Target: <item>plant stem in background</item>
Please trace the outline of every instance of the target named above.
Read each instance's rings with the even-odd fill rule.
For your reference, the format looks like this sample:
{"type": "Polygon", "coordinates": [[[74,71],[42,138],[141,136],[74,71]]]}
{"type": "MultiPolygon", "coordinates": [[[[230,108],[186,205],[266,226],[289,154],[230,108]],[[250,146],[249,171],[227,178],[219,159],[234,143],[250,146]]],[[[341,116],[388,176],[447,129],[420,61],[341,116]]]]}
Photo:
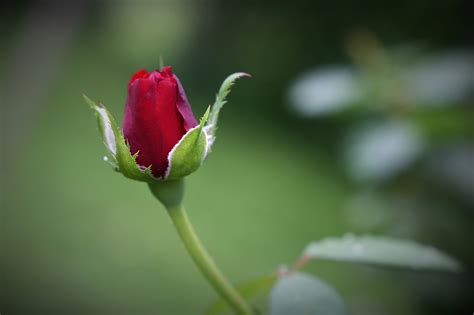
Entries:
{"type": "Polygon", "coordinates": [[[238,314],[250,315],[254,314],[250,306],[218,268],[196,234],[182,204],[185,188],[184,179],[177,180],[157,181],[148,185],[154,196],[166,207],[180,237],[190,255],[203,274],[214,288],[229,304],[238,314]]]}
{"type": "Polygon", "coordinates": [[[184,208],[181,204],[168,208],[168,212],[176,228],[181,239],[192,258],[203,274],[214,288],[235,310],[239,314],[253,314],[251,307],[249,305],[242,297],[218,268],[209,254],[197,236],[184,208]]]}

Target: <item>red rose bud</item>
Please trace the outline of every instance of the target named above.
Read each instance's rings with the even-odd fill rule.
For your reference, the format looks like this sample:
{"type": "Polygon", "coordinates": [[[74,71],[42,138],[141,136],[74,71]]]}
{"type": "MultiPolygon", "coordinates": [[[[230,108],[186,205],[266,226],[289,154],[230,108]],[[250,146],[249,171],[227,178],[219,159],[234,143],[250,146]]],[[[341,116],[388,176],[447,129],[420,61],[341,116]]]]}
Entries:
{"type": "Polygon", "coordinates": [[[172,72],[171,67],[167,66],[160,71],[154,71],[150,73],[143,69],[133,75],[128,85],[128,94],[123,125],[123,131],[125,138],[129,143],[131,154],[139,153],[136,162],[144,168],[151,166],[153,176],[163,178],[168,167],[168,155],[173,148],[187,132],[198,124],[192,112],[191,106],[178,79],[172,72]]]}
{"type": "Polygon", "coordinates": [[[150,183],[159,180],[174,180],[182,178],[192,173],[198,169],[206,157],[214,140],[219,111],[226,102],[225,98],[235,80],[248,74],[242,73],[236,73],[228,77],[221,86],[211,112],[209,107],[198,125],[180,81],[172,72],[171,67],[163,67],[162,71],[154,71],[150,73],[145,70],[141,70],[134,74],[128,84],[128,95],[126,103],[123,131],[118,128],[113,117],[102,104],[98,105],[84,95],[86,102],[95,110],[103,140],[109,152],[110,162],[115,168],[129,178],[150,183]]]}

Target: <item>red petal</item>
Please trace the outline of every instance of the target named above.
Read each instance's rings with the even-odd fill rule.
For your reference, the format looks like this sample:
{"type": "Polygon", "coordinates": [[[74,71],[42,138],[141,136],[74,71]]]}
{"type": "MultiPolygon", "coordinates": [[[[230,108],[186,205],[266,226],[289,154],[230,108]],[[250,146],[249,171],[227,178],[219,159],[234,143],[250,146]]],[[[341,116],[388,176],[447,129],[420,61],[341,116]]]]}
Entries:
{"type": "Polygon", "coordinates": [[[130,87],[130,86],[134,81],[138,79],[147,78],[149,76],[149,72],[145,69],[141,69],[132,75],[131,79],[129,80],[128,87],[130,87]]]}
{"type": "Polygon", "coordinates": [[[178,87],[177,106],[178,110],[180,113],[184,121],[184,127],[187,131],[192,128],[198,125],[198,123],[192,111],[191,105],[190,104],[185,93],[184,89],[181,84],[177,76],[175,75],[174,74],[174,79],[175,79],[178,87]]]}
{"type": "Polygon", "coordinates": [[[125,137],[130,145],[130,149],[132,154],[139,152],[137,160],[138,164],[144,167],[152,166],[152,173],[157,177],[163,177],[168,166],[168,155],[171,150],[186,132],[183,122],[183,118],[177,107],[178,95],[177,91],[178,89],[176,81],[172,78],[165,78],[157,72],[153,72],[146,78],[137,81],[130,87],[126,105],[123,129],[125,137]]]}

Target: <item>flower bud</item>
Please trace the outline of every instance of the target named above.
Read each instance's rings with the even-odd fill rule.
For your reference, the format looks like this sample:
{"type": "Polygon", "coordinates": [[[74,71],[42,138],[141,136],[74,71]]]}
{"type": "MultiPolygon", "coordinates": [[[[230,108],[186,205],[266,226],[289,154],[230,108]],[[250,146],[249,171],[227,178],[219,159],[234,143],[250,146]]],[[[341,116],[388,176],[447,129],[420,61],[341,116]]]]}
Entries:
{"type": "Polygon", "coordinates": [[[225,80],[216,98],[212,111],[209,107],[198,124],[179,79],[173,74],[170,66],[150,72],[143,69],[134,74],[128,84],[128,95],[126,103],[123,125],[123,131],[119,129],[113,117],[102,104],[98,105],[84,95],[87,102],[95,111],[98,118],[99,128],[110,156],[109,160],[115,168],[129,178],[150,183],[165,180],[176,180],[185,177],[198,169],[206,157],[214,140],[218,114],[225,102],[225,97],[230,92],[230,87],[236,79],[247,74],[239,73],[232,75],[225,80]]]}
{"type": "Polygon", "coordinates": [[[172,72],[171,67],[163,67],[162,71],[154,71],[150,73],[143,69],[133,75],[128,85],[128,96],[126,104],[123,126],[123,133],[129,145],[132,154],[139,153],[136,160],[139,165],[144,168],[151,166],[151,172],[155,177],[164,178],[169,167],[168,155],[175,146],[189,130],[198,125],[184,91],[178,79],[172,72]]]}

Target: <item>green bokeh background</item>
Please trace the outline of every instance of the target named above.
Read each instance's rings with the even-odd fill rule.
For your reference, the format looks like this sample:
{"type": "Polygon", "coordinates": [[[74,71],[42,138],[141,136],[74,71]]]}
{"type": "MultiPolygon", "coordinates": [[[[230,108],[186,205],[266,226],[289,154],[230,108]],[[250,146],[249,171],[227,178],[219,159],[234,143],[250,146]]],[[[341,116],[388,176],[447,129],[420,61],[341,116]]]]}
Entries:
{"type": "MultiPolygon", "coordinates": [[[[200,170],[189,177],[185,202],[197,231],[219,265],[235,283],[275,271],[280,264],[291,264],[309,241],[350,232],[391,234],[432,244],[461,259],[467,270],[462,275],[426,274],[322,262],[314,262],[305,268],[336,287],[354,314],[471,314],[472,306],[471,278],[473,206],[436,185],[419,180],[418,164],[379,192],[423,197],[440,208],[400,209],[389,215],[398,218],[379,228],[360,228],[347,218],[343,205],[364,185],[351,180],[341,165],[338,151],[342,134],[356,118],[303,119],[290,111],[286,92],[294,77],[307,69],[329,63],[351,62],[344,49],[347,36],[361,28],[374,32],[387,46],[417,40],[433,49],[469,44],[468,3],[460,1],[438,4],[427,1],[379,3],[375,1],[287,2],[261,1],[225,2],[213,1],[191,2],[158,1],[80,2],[81,11],[67,10],[68,3],[23,1],[1,7],[1,78],[5,89],[2,104],[2,193],[0,244],[0,314],[200,314],[216,296],[187,255],[163,207],[156,202],[144,184],[127,180],[101,160],[105,152],[92,113],[81,97],[82,92],[102,102],[121,120],[129,76],[139,68],[157,68],[160,54],[182,80],[197,117],[204,112],[225,76],[236,71],[249,71],[254,78],[238,81],[222,113],[218,135],[212,154],[200,170]],[[21,67],[11,80],[19,45],[35,13],[55,20],[57,7],[66,7],[66,14],[80,15],[76,30],[62,49],[58,66],[38,99],[30,100],[35,106],[18,107],[26,112],[15,113],[15,94],[29,93],[37,82],[42,82],[41,64],[44,56],[22,50],[27,62],[39,65],[32,73],[21,67]],[[405,224],[416,228],[404,230],[405,224]]],[[[471,132],[459,134],[448,128],[436,134],[443,141],[473,140],[471,132]]],[[[34,45],[47,45],[56,38],[42,34],[34,45]]],[[[468,122],[472,124],[472,107],[467,107],[468,122]]],[[[58,18],[57,28],[69,25],[58,18]]],[[[456,125],[459,114],[447,122],[456,125]]]]}

